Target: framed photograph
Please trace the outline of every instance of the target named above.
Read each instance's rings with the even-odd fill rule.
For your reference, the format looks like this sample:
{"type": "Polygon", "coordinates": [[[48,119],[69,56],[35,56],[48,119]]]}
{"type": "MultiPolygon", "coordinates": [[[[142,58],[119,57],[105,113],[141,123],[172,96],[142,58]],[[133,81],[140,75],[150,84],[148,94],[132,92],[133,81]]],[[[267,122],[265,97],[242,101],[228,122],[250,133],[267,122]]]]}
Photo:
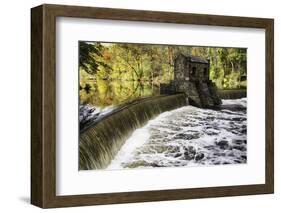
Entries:
{"type": "Polygon", "coordinates": [[[42,5],[31,9],[31,113],[31,203],[42,208],[155,201],[273,193],[274,187],[274,19],[193,14],[57,5],[42,5]]]}

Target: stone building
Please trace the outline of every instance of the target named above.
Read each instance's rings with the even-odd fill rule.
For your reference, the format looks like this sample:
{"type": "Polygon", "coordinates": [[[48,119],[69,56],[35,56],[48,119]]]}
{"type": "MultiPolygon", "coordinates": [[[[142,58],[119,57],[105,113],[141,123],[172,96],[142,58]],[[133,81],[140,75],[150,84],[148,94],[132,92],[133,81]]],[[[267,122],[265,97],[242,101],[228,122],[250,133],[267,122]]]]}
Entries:
{"type": "Polygon", "coordinates": [[[160,86],[160,94],[169,94],[177,92],[184,92],[186,95],[190,104],[196,106],[206,108],[218,108],[221,104],[221,100],[218,96],[216,86],[209,78],[210,62],[204,58],[195,56],[179,54],[174,61],[174,81],[171,81],[170,84],[163,85],[162,83],[160,86]]]}
{"type": "Polygon", "coordinates": [[[209,60],[204,59],[204,58],[193,56],[186,56],[182,54],[180,54],[175,58],[174,63],[174,77],[175,81],[205,81],[209,80],[209,60]]]}

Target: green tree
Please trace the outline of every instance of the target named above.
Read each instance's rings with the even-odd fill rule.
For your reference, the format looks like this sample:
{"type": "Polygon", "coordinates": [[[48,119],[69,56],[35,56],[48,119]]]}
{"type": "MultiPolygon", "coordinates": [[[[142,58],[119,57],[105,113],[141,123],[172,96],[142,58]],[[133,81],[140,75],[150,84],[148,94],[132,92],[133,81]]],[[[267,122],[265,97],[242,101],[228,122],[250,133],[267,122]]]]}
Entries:
{"type": "Polygon", "coordinates": [[[241,76],[247,76],[246,49],[242,48],[230,48],[208,47],[197,47],[173,45],[128,44],[112,43],[86,42],[80,42],[79,47],[80,52],[79,59],[80,70],[83,70],[97,79],[106,80],[114,80],[115,79],[131,81],[149,81],[153,84],[166,83],[173,79],[174,60],[179,54],[199,56],[209,59],[210,63],[210,79],[215,82],[219,88],[236,88],[241,86],[241,76]]]}
{"type": "Polygon", "coordinates": [[[79,43],[79,66],[88,73],[93,75],[94,73],[95,75],[98,70],[98,67],[101,66],[108,68],[110,67],[102,61],[101,61],[100,57],[102,57],[102,55],[103,45],[102,45],[98,42],[94,43],[81,41],[79,43]]]}

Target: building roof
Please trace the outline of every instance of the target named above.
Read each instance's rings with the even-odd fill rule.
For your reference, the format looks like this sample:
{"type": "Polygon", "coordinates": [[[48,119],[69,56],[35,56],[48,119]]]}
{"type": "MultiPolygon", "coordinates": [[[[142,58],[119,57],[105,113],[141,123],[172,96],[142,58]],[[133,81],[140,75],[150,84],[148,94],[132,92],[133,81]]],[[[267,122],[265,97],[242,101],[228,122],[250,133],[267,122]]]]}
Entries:
{"type": "Polygon", "coordinates": [[[187,55],[181,54],[177,57],[183,56],[181,57],[189,58],[191,62],[198,63],[210,64],[208,63],[210,62],[206,59],[202,57],[190,55],[187,55]]]}
{"type": "Polygon", "coordinates": [[[195,56],[190,55],[186,57],[189,57],[191,62],[204,63],[208,64],[209,63],[208,60],[202,57],[195,56]]]}

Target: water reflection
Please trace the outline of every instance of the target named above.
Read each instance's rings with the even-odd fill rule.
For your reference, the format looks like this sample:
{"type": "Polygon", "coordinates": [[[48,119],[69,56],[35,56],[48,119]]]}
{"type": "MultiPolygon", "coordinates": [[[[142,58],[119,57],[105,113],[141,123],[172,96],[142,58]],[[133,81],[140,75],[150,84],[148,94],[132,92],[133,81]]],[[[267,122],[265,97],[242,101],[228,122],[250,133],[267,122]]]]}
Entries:
{"type": "Polygon", "coordinates": [[[112,80],[114,81],[106,80],[96,80],[90,79],[84,82],[80,86],[80,104],[88,104],[102,108],[110,106],[114,106],[129,100],[135,99],[139,97],[153,96],[159,94],[159,84],[155,84],[152,82],[147,81],[145,82],[136,81],[132,81],[112,80]]]}

